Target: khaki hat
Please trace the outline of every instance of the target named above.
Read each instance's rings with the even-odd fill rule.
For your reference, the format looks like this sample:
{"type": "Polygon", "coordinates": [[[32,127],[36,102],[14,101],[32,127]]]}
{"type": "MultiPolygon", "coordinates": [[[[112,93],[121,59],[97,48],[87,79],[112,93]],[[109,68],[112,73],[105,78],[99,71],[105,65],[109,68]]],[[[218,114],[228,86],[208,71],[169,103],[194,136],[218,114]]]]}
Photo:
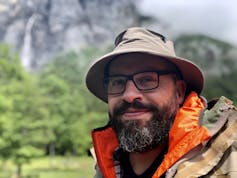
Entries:
{"type": "Polygon", "coordinates": [[[107,102],[107,95],[105,92],[103,85],[103,79],[105,74],[105,70],[107,66],[107,64],[117,56],[123,54],[138,52],[139,53],[144,53],[150,55],[158,56],[158,61],[160,56],[175,64],[180,71],[183,77],[187,84],[187,92],[194,91],[200,94],[203,88],[204,82],[204,78],[202,73],[199,67],[190,61],[186,59],[176,56],[174,49],[173,42],[165,39],[165,37],[153,31],[138,27],[134,27],[126,30],[118,35],[115,41],[115,47],[113,51],[105,55],[97,60],[90,68],[86,76],[86,84],[88,88],[95,96],[99,98],[105,102],[107,102]]]}

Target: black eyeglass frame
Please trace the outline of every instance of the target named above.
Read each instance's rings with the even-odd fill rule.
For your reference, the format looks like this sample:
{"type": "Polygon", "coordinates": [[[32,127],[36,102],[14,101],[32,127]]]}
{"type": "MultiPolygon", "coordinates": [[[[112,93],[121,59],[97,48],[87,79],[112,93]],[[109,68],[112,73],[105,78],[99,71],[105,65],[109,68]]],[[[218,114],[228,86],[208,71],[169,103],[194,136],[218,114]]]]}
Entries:
{"type": "Polygon", "coordinates": [[[177,72],[173,70],[167,70],[153,71],[149,70],[151,71],[143,71],[139,72],[129,75],[121,75],[123,74],[117,75],[113,75],[105,77],[104,76],[103,83],[104,89],[106,94],[109,95],[118,95],[124,93],[124,92],[126,89],[126,85],[129,80],[133,81],[134,84],[139,91],[150,91],[155,89],[158,88],[159,84],[160,77],[159,79],[159,77],[163,75],[173,74],[177,74],[177,72]],[[150,73],[148,72],[152,72],[157,74],[157,85],[155,87],[147,89],[140,89],[136,83],[134,79],[134,76],[138,74],[146,73],[150,73]],[[126,78],[125,83],[123,90],[120,91],[122,92],[112,92],[114,93],[108,92],[108,84],[109,78],[113,78],[114,77],[124,77],[126,78]]]}

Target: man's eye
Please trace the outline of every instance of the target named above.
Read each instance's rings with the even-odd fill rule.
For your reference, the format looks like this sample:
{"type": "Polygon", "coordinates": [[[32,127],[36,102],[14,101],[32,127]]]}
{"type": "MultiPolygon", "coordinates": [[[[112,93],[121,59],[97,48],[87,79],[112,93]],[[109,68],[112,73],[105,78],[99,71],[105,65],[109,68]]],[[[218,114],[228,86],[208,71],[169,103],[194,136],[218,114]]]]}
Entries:
{"type": "Polygon", "coordinates": [[[121,79],[115,79],[117,80],[113,80],[111,83],[112,86],[123,86],[125,82],[125,80],[121,79]]]}
{"type": "Polygon", "coordinates": [[[140,84],[145,84],[151,82],[157,81],[158,80],[154,77],[150,76],[146,76],[139,78],[138,81],[140,84]]]}

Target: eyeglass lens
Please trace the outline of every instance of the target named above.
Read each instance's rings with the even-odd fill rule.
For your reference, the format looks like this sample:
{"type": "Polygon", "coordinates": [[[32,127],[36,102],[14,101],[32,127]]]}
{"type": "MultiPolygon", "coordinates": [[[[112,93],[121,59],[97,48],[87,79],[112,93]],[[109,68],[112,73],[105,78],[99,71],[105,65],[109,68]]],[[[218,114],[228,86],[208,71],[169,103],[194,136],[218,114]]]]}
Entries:
{"type": "Polygon", "coordinates": [[[158,83],[159,79],[158,78],[158,74],[155,72],[141,72],[143,73],[139,73],[129,76],[112,76],[105,79],[105,86],[107,89],[107,93],[110,94],[116,94],[123,93],[126,87],[127,82],[128,80],[132,80],[136,87],[140,90],[150,90],[158,87],[158,83]]]}

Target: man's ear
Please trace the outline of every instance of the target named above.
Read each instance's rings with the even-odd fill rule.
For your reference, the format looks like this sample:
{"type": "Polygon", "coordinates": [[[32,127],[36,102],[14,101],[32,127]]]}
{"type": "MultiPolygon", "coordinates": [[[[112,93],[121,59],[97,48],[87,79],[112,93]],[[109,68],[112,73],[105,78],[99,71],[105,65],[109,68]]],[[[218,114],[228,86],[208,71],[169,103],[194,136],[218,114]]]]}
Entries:
{"type": "Polygon", "coordinates": [[[178,103],[181,105],[184,101],[185,97],[186,87],[187,86],[185,81],[181,80],[177,80],[176,82],[177,94],[178,103]]]}

